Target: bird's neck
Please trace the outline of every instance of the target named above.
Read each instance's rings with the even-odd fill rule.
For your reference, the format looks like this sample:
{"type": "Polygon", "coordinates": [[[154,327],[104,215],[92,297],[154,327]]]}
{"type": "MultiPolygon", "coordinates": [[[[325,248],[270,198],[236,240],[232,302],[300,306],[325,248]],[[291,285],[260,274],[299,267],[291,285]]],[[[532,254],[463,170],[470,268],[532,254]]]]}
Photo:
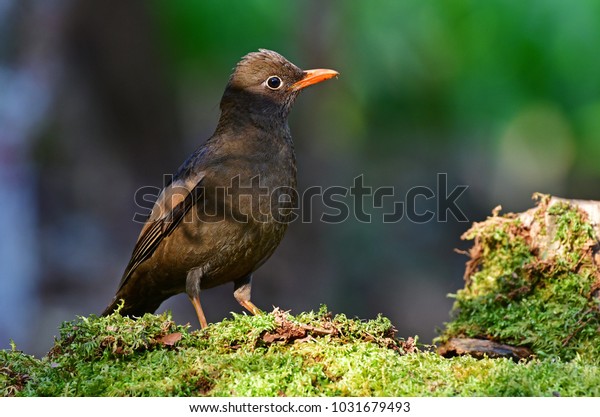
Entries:
{"type": "Polygon", "coordinates": [[[221,114],[217,128],[217,132],[227,129],[241,129],[250,130],[256,129],[273,133],[288,131],[287,122],[287,118],[289,111],[288,107],[274,102],[269,98],[258,94],[254,94],[239,90],[235,91],[226,90],[222,98],[220,106],[221,110],[221,114]]]}

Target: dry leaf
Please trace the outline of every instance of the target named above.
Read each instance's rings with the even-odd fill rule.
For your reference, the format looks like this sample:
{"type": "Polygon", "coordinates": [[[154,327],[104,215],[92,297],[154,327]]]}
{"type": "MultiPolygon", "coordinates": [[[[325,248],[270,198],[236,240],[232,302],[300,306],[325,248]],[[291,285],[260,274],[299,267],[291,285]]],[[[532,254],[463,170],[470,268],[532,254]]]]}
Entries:
{"type": "Polygon", "coordinates": [[[164,336],[158,339],[157,341],[162,344],[166,346],[174,346],[182,337],[182,333],[180,332],[176,332],[164,336]]]}

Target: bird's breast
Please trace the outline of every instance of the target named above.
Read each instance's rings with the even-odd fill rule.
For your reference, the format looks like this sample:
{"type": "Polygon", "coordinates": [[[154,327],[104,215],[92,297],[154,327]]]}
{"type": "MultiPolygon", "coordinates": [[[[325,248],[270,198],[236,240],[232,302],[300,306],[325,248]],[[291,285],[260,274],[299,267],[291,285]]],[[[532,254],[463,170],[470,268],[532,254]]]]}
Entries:
{"type": "Polygon", "coordinates": [[[220,150],[224,157],[214,158],[214,163],[208,171],[205,181],[208,201],[208,205],[213,207],[236,220],[248,221],[253,220],[260,224],[282,221],[296,204],[296,162],[291,138],[281,135],[270,137],[263,135],[253,135],[243,140],[239,140],[224,144],[220,150]]]}
{"type": "Polygon", "coordinates": [[[202,167],[204,175],[202,183],[203,192],[201,197],[174,233],[166,239],[160,251],[165,264],[170,260],[176,259],[176,265],[169,266],[181,271],[181,275],[193,268],[203,268],[202,287],[207,288],[243,277],[257,269],[276,249],[284,235],[297,201],[296,192],[296,165],[293,147],[290,140],[278,140],[275,146],[268,146],[266,141],[274,139],[253,135],[244,142],[240,140],[230,140],[225,143],[217,139],[211,146],[210,160],[204,159],[202,167]]]}

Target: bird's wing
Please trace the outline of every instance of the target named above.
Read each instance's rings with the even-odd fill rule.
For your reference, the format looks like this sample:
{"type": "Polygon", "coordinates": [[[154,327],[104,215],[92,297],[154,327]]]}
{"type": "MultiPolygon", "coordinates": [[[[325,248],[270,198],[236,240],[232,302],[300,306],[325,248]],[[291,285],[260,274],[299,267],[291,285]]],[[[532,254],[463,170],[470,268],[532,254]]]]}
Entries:
{"type": "Polygon", "coordinates": [[[119,286],[120,291],[134,270],[143,262],[151,256],[162,240],[171,234],[187,213],[196,203],[203,194],[204,190],[203,185],[204,173],[200,172],[199,174],[182,179],[176,180],[163,189],[154,205],[150,215],[143,227],[119,286]]]}

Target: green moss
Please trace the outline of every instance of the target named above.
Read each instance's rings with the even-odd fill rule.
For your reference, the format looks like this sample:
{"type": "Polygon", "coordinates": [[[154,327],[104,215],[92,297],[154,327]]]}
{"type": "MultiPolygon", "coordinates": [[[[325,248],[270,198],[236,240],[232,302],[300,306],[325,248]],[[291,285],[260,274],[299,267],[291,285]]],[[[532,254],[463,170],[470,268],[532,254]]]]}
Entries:
{"type": "Polygon", "coordinates": [[[308,313],[293,317],[279,311],[254,317],[234,314],[232,319],[211,325],[204,331],[190,333],[187,326],[176,325],[167,314],[157,316],[148,314],[136,321],[116,314],[106,317],[84,317],[62,324],[59,338],[46,358],[39,360],[15,351],[0,351],[1,382],[5,395],[44,396],[204,395],[321,395],[325,392],[355,392],[342,387],[325,388],[342,372],[334,367],[338,357],[346,357],[349,363],[372,357],[388,354],[392,357],[402,354],[402,342],[392,338],[394,331],[390,321],[382,317],[366,322],[349,319],[342,315],[331,318],[325,308],[317,313],[308,313]],[[310,329],[298,344],[293,342],[304,329],[310,329]],[[281,329],[271,340],[266,336],[281,329]]]}
{"type": "Polygon", "coordinates": [[[191,332],[187,327],[174,324],[169,315],[147,315],[136,321],[116,315],[101,318],[92,316],[63,324],[60,337],[49,355],[40,360],[16,351],[0,351],[0,387],[5,395],[32,396],[319,396],[473,396],[531,395],[538,396],[567,395],[600,395],[600,368],[577,359],[570,362],[558,360],[536,360],[520,364],[509,360],[478,360],[468,357],[443,358],[432,352],[415,350],[413,342],[393,339],[393,328],[388,320],[382,317],[366,322],[339,315],[332,318],[323,308],[319,313],[301,314],[295,317],[275,312],[258,316],[234,315],[232,319],[211,325],[205,331],[191,332]],[[300,339],[283,339],[273,342],[266,336],[282,329],[291,324],[320,330],[300,339]]]}
{"type": "Polygon", "coordinates": [[[475,241],[467,284],[455,296],[454,316],[439,340],[463,336],[489,339],[503,343],[530,347],[538,357],[570,360],[579,357],[587,363],[600,365],[600,312],[598,300],[593,294],[598,285],[598,273],[590,248],[597,243],[594,230],[583,212],[565,203],[556,203],[547,208],[548,200],[543,200],[534,213],[534,223],[525,225],[521,218],[513,215],[495,216],[482,223],[475,224],[464,237],[475,241]]]}

